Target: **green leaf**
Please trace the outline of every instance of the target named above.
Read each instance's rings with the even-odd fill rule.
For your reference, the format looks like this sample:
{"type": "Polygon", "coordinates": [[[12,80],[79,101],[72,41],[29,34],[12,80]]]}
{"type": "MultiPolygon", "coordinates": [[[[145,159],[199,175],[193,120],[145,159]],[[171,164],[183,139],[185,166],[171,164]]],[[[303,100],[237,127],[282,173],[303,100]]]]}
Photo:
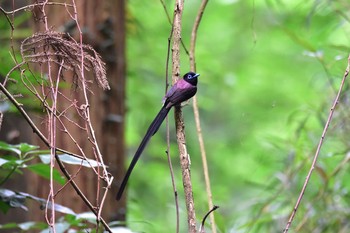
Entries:
{"type": "MultiPolygon", "coordinates": [[[[1,213],[2,211],[5,215],[10,208],[10,205],[7,203],[1,200],[0,201],[0,207],[1,213]]],[[[0,230],[2,228],[0,224],[0,230]]]]}
{"type": "Polygon", "coordinates": [[[34,150],[36,150],[40,147],[38,146],[36,146],[25,143],[22,143],[15,146],[23,153],[21,154],[24,154],[30,152],[34,150]]]}
{"type": "Polygon", "coordinates": [[[20,194],[18,194],[8,189],[0,189],[0,200],[6,204],[10,207],[15,208],[20,208],[27,211],[29,209],[23,204],[25,203],[25,199],[26,197],[20,194]]]}
{"type": "Polygon", "coordinates": [[[0,224],[0,229],[17,229],[19,228],[24,231],[32,230],[37,229],[45,229],[47,226],[47,224],[42,222],[37,222],[27,221],[29,222],[17,223],[9,223],[1,225],[0,224]]]}
{"type": "MultiPolygon", "coordinates": [[[[0,226],[0,229],[9,229],[18,228],[18,225],[15,223],[9,223],[5,224],[1,224],[0,226]]],[[[1,200],[0,202],[0,207],[1,205],[1,200]]]]}
{"type": "MultiPolygon", "coordinates": [[[[50,178],[50,166],[46,164],[34,164],[32,165],[28,165],[28,169],[42,177],[43,177],[49,180],[50,178]]],[[[53,179],[57,182],[62,185],[65,183],[65,178],[61,176],[59,172],[56,170],[54,170],[53,173],[53,179]]]]}
{"type": "Polygon", "coordinates": [[[13,145],[8,144],[2,141],[0,141],[0,150],[10,151],[16,153],[18,155],[22,154],[21,153],[21,151],[13,145]]]}
{"type": "Polygon", "coordinates": [[[12,145],[2,141],[0,141],[0,150],[9,151],[16,153],[18,155],[23,155],[29,152],[31,152],[36,150],[40,147],[38,146],[36,146],[25,143],[21,143],[17,145],[12,145]]]}

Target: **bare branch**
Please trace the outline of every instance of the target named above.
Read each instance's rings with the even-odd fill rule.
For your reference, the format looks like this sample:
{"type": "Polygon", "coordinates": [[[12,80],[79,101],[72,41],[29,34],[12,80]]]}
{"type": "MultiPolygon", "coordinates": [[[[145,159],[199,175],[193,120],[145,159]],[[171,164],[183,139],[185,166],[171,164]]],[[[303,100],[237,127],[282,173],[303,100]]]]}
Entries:
{"type": "Polygon", "coordinates": [[[346,79],[349,74],[350,66],[350,55],[349,53],[347,67],[344,74],[337,94],[331,107],[327,121],[325,125],[320,139],[316,150],[314,156],[311,166],[307,175],[305,181],[301,190],[299,196],[288,221],[285,228],[284,227],[283,233],[287,233],[293,221],[304,194],[312,174],[313,170],[315,169],[316,163],[326,135],[329,126],[332,120],[333,115],[335,111],[335,109],[339,101],[340,95],[343,89],[346,79]]]}
{"type": "MultiPolygon", "coordinates": [[[[206,190],[208,201],[209,209],[213,208],[212,194],[211,189],[209,173],[208,169],[206,152],[204,142],[200,121],[199,111],[197,102],[197,98],[195,95],[193,98],[193,109],[196,126],[200,149],[202,161],[204,177],[205,180],[206,190]]],[[[198,29],[205,9],[209,0],[202,0],[201,4],[198,12],[192,29],[191,38],[191,42],[189,55],[190,65],[192,71],[196,72],[195,48],[198,29]]],[[[216,227],[215,220],[214,215],[210,215],[211,228],[213,233],[216,233],[216,227]]]]}

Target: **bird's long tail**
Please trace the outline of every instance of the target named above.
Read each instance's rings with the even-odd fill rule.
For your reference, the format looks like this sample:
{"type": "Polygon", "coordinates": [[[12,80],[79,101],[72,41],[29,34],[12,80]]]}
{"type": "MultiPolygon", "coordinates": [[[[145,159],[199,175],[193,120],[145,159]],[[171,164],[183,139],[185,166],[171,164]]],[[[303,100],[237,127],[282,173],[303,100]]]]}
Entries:
{"type": "Polygon", "coordinates": [[[117,200],[120,200],[121,197],[125,188],[130,175],[138,160],[147,144],[150,139],[158,130],[167,115],[170,110],[169,106],[168,109],[165,104],[159,112],[149,127],[134,156],[126,173],[120,187],[116,197],[117,200]]]}

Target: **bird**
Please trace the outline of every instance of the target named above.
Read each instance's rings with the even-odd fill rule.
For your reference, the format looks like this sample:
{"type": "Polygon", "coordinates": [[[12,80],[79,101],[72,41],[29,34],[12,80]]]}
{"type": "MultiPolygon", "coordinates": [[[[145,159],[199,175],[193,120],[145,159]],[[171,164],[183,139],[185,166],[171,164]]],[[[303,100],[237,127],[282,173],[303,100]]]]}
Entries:
{"type": "Polygon", "coordinates": [[[172,107],[178,105],[194,96],[197,92],[197,88],[198,78],[200,74],[193,72],[189,72],[184,75],[182,79],[178,80],[170,89],[166,94],[163,99],[163,105],[159,112],[154,119],[150,125],[135,154],[131,162],[123,179],[117,194],[116,199],[120,200],[129,178],[131,173],[142,153],[150,139],[158,130],[164,120],[172,107]]]}

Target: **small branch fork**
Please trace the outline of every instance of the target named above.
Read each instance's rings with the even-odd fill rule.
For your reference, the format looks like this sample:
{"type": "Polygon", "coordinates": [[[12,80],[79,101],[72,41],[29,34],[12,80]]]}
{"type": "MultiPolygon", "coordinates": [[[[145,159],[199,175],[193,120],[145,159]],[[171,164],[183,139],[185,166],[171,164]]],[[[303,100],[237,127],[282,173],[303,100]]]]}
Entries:
{"type": "Polygon", "coordinates": [[[335,111],[336,107],[339,102],[340,95],[343,89],[346,79],[349,74],[350,66],[350,55],[349,53],[347,67],[344,74],[337,94],[335,98],[329,113],[329,115],[325,125],[320,139],[310,168],[305,180],[305,181],[301,190],[299,196],[295,205],[288,221],[283,231],[283,233],[287,233],[293,221],[304,194],[310,179],[313,171],[315,168],[318,157],[322,146],[329,126],[332,120],[333,115],[335,111]]]}

